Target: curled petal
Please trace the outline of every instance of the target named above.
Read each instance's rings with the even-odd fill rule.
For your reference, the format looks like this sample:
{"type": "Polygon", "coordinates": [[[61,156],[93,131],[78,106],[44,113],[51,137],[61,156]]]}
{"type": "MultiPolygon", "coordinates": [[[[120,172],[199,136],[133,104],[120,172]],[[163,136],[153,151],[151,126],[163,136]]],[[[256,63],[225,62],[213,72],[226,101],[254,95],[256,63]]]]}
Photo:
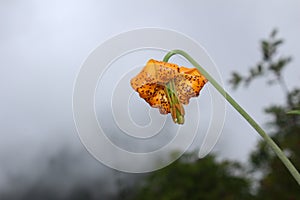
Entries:
{"type": "Polygon", "coordinates": [[[164,62],[158,61],[152,59],[148,61],[146,65],[138,75],[131,79],[131,86],[136,90],[140,87],[146,84],[150,84],[154,83],[164,85],[170,81],[171,79],[175,79],[174,78],[177,73],[178,75],[179,69],[178,65],[164,62]]]}
{"type": "Polygon", "coordinates": [[[208,80],[195,68],[191,68],[181,67],[175,64],[158,61],[151,59],[147,63],[140,73],[131,79],[131,85],[134,90],[138,92],[141,98],[142,98],[154,108],[158,108],[161,114],[166,114],[171,113],[173,119],[175,123],[184,124],[184,109],[182,104],[188,104],[190,98],[198,96],[200,91],[208,80]]]}
{"type": "Polygon", "coordinates": [[[165,92],[165,86],[156,84],[154,83],[150,83],[152,84],[146,84],[137,89],[138,94],[139,92],[140,97],[144,99],[151,107],[158,108],[161,114],[166,114],[170,113],[170,107],[169,102],[167,98],[167,96],[165,92]]]}
{"type": "Polygon", "coordinates": [[[186,104],[188,104],[191,97],[196,97],[199,95],[200,91],[203,87],[207,81],[207,79],[202,75],[200,73],[197,69],[193,68],[194,69],[190,69],[183,67],[179,68],[182,69],[180,75],[176,76],[175,83],[177,91],[178,97],[181,103],[186,104]]]}

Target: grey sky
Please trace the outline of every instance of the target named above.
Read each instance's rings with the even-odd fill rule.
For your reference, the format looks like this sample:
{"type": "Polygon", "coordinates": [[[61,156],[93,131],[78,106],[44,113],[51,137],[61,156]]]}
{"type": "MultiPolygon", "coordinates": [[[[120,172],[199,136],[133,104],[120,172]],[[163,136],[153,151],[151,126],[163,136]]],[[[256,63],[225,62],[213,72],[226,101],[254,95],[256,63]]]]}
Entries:
{"type": "MultiPolygon", "coordinates": [[[[41,155],[50,155],[62,146],[76,149],[81,148],[75,129],[72,117],[72,87],[81,64],[93,49],[102,42],[114,35],[132,29],[144,27],[158,27],[172,29],[188,35],[204,46],[219,68],[225,82],[229,79],[231,71],[236,70],[246,73],[248,68],[259,60],[259,40],[268,35],[273,28],[279,28],[279,35],[286,40],[281,52],[294,58],[292,63],[284,73],[289,87],[296,86],[299,80],[300,48],[299,41],[300,1],[294,0],[240,1],[236,0],[224,1],[177,1],[160,1],[156,0],[148,1],[82,1],[58,1],[39,1],[35,0],[23,1],[0,1],[0,93],[1,97],[0,110],[0,179],[5,180],[8,169],[22,172],[32,168],[32,160],[41,155]]],[[[245,160],[248,152],[253,149],[258,136],[235,111],[228,106],[226,121],[221,139],[214,150],[226,158],[245,160]]],[[[262,108],[272,103],[279,103],[283,101],[283,95],[279,92],[280,88],[276,86],[268,87],[261,81],[257,81],[248,89],[235,92],[227,88],[235,98],[262,126],[268,119],[262,112],[262,108]]]]}

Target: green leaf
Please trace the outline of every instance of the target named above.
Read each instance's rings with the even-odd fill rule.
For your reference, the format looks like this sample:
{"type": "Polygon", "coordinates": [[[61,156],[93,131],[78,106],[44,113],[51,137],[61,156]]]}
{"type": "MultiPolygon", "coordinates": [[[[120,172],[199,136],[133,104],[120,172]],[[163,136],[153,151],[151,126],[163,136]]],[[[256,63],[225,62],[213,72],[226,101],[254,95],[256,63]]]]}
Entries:
{"type": "Polygon", "coordinates": [[[270,37],[274,38],[277,34],[278,32],[278,30],[276,28],[271,32],[270,37]]]}
{"type": "Polygon", "coordinates": [[[243,79],[243,77],[239,74],[235,72],[233,72],[232,75],[232,77],[229,81],[230,84],[232,84],[233,89],[236,89],[239,85],[243,79]]]}
{"type": "Polygon", "coordinates": [[[287,114],[295,114],[300,115],[300,110],[290,110],[292,111],[288,111],[287,114]]]}
{"type": "Polygon", "coordinates": [[[268,61],[270,57],[270,45],[268,41],[264,40],[261,42],[261,49],[263,54],[263,58],[266,62],[267,59],[268,61]]]}
{"type": "Polygon", "coordinates": [[[283,40],[281,39],[278,40],[273,43],[273,46],[277,46],[283,43],[283,40]]]}

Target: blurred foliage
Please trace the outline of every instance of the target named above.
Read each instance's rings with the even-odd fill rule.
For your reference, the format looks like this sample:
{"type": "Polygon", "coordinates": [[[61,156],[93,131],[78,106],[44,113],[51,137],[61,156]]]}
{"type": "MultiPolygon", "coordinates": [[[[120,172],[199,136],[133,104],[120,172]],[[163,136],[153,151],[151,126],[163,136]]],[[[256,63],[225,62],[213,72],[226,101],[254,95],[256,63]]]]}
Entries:
{"type": "Polygon", "coordinates": [[[290,110],[292,111],[288,111],[287,114],[295,114],[300,115],[300,110],[290,110]]]}
{"type": "MultiPolygon", "coordinates": [[[[291,57],[278,56],[278,47],[283,44],[283,39],[277,39],[277,30],[273,30],[268,39],[262,40],[261,47],[262,58],[255,67],[251,68],[249,75],[245,77],[240,75],[235,71],[230,82],[235,89],[243,82],[247,85],[257,77],[262,77],[266,78],[268,83],[279,84],[281,87],[286,99],[283,105],[272,105],[266,108],[265,109],[265,113],[272,116],[272,120],[268,123],[272,131],[271,135],[273,139],[284,151],[294,164],[297,169],[300,169],[300,115],[290,115],[299,113],[300,103],[300,88],[289,89],[284,81],[283,70],[289,63],[291,61],[291,57]],[[270,80],[268,76],[270,73],[273,79],[270,80]],[[291,114],[287,113],[292,110],[291,114]]],[[[299,186],[281,162],[263,140],[257,144],[256,150],[250,155],[250,162],[252,165],[252,169],[254,172],[258,170],[262,171],[262,177],[256,192],[256,199],[300,199],[300,188],[299,186]]]]}
{"type": "Polygon", "coordinates": [[[151,173],[145,181],[140,187],[134,199],[152,200],[153,199],[169,200],[176,199],[187,199],[191,200],[195,199],[221,199],[225,200],[240,199],[251,199],[252,195],[250,193],[250,179],[245,178],[243,169],[238,163],[229,161],[217,162],[215,157],[211,155],[203,159],[198,159],[196,154],[186,154],[174,163],[158,171],[151,173]]]}
{"type": "Polygon", "coordinates": [[[112,169],[101,166],[99,162],[92,158],[88,152],[82,148],[82,149],[73,151],[66,147],[64,147],[45,159],[40,158],[39,162],[35,163],[31,170],[28,171],[26,175],[22,174],[6,174],[10,177],[9,185],[6,189],[0,188],[0,200],[98,200],[102,199],[119,200],[131,197],[131,194],[134,194],[134,189],[133,185],[141,179],[144,174],[130,174],[122,173],[112,169]]]}
{"type": "Polygon", "coordinates": [[[268,39],[262,40],[260,44],[262,58],[257,64],[249,69],[249,73],[245,76],[241,75],[237,72],[232,72],[232,77],[229,81],[234,89],[237,89],[243,82],[247,87],[255,78],[268,76],[272,76],[266,81],[270,84],[275,84],[278,80],[282,86],[282,87],[286,88],[285,83],[282,77],[282,71],[292,59],[288,56],[284,56],[278,55],[278,48],[284,43],[283,39],[278,39],[277,36],[278,31],[275,28],[271,33],[268,39]]]}
{"type": "MultiPolygon", "coordinates": [[[[250,160],[255,171],[259,169],[264,172],[262,179],[260,181],[260,185],[258,189],[257,198],[260,199],[282,199],[300,199],[300,187],[292,177],[285,167],[281,162],[274,154],[264,141],[260,141],[257,146],[257,148],[251,155],[250,160]]],[[[273,139],[284,151],[294,164],[298,170],[300,166],[300,116],[287,114],[287,111],[300,107],[300,90],[295,89],[288,93],[287,99],[285,105],[274,105],[265,109],[265,112],[273,117],[273,120],[269,123],[274,130],[271,134],[273,139]]]]}

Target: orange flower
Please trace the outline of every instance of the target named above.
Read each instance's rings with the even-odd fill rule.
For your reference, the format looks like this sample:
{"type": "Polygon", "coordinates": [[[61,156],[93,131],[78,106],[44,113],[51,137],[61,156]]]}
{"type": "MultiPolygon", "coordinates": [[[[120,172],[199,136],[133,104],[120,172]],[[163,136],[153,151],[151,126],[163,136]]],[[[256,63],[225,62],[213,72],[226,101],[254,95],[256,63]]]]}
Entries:
{"type": "Polygon", "coordinates": [[[158,108],[161,114],[166,114],[171,113],[174,122],[180,124],[184,124],[184,109],[182,104],[188,104],[191,97],[197,97],[200,91],[207,81],[207,80],[196,68],[192,68],[180,67],[175,64],[158,61],[151,59],[138,75],[131,79],[131,85],[135,91],[137,91],[141,97],[153,107],[158,108]]]}

